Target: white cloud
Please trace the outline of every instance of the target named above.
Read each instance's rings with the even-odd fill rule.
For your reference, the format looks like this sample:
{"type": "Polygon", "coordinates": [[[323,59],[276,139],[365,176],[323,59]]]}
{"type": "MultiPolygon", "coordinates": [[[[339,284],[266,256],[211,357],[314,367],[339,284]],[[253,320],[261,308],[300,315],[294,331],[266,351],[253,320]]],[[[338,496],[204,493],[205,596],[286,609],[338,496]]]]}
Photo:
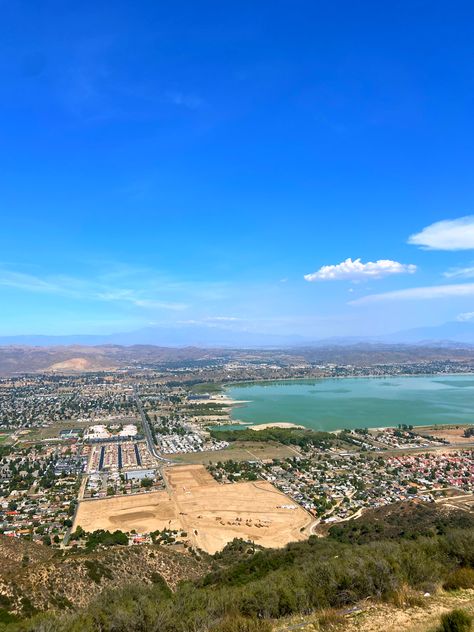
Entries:
{"type": "Polygon", "coordinates": [[[130,299],[130,303],[131,302],[138,307],[150,309],[161,309],[177,311],[183,310],[187,309],[188,305],[184,303],[176,302],[161,301],[152,299],[141,299],[137,298],[135,299],[130,299]]]}
{"type": "Polygon", "coordinates": [[[465,312],[460,314],[459,314],[456,319],[457,321],[461,322],[465,322],[470,321],[474,319],[474,312],[465,312]]]}
{"type": "Polygon", "coordinates": [[[379,260],[375,262],[371,262],[363,263],[360,258],[353,260],[349,258],[339,264],[322,266],[318,271],[304,275],[305,280],[310,282],[332,280],[345,280],[356,281],[364,279],[375,279],[397,274],[409,273],[411,274],[416,271],[416,266],[412,264],[404,264],[390,260],[379,260]]]}
{"type": "Polygon", "coordinates": [[[450,297],[474,296],[474,283],[468,283],[462,284],[444,285],[424,287],[418,287],[377,294],[368,295],[350,302],[353,305],[358,305],[386,301],[409,300],[419,300],[436,299],[450,297]]]}
{"type": "Polygon", "coordinates": [[[233,322],[242,321],[243,319],[239,317],[229,316],[211,316],[213,317],[209,317],[205,318],[206,321],[227,322],[233,322]]]}
{"type": "Polygon", "coordinates": [[[457,219],[440,221],[424,228],[421,232],[411,235],[408,240],[408,244],[418,245],[425,249],[434,250],[444,250],[449,251],[474,249],[474,216],[468,216],[457,219]]]}
{"type": "Polygon", "coordinates": [[[458,268],[452,268],[443,273],[443,276],[447,278],[474,278],[474,266],[468,266],[470,267],[458,268]]]}

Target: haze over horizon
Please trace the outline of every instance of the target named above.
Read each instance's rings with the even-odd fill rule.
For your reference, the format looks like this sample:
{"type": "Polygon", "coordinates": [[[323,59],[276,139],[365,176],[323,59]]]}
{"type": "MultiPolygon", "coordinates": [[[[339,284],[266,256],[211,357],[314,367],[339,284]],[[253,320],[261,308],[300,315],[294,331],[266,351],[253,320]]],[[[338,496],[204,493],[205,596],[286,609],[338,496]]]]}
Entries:
{"type": "Polygon", "coordinates": [[[79,7],[48,0],[38,5],[15,1],[1,4],[0,43],[0,173],[3,209],[0,236],[0,339],[15,336],[110,335],[149,329],[200,332],[210,340],[227,337],[317,340],[335,337],[385,337],[404,330],[452,331],[462,337],[474,320],[474,208],[472,98],[473,82],[472,4],[463,1],[450,8],[441,2],[355,3],[250,3],[182,2],[178,6],[152,2],[83,2],[79,7]]]}

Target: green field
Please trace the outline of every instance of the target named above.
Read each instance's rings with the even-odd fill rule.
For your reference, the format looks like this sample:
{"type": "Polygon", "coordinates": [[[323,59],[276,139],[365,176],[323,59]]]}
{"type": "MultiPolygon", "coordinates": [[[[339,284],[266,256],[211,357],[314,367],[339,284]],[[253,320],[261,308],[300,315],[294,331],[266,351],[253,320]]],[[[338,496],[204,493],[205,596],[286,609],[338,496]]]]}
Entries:
{"type": "Polygon", "coordinates": [[[282,459],[295,456],[300,453],[293,447],[270,442],[266,443],[256,442],[234,442],[227,448],[223,450],[193,453],[186,454],[170,457],[177,462],[185,464],[206,464],[210,462],[215,463],[219,461],[225,461],[229,460],[240,461],[274,459],[282,459]]]}
{"type": "Polygon", "coordinates": [[[191,391],[196,394],[203,394],[207,393],[212,394],[218,393],[222,391],[222,387],[220,384],[212,383],[199,383],[201,384],[196,384],[192,386],[191,391]]]}

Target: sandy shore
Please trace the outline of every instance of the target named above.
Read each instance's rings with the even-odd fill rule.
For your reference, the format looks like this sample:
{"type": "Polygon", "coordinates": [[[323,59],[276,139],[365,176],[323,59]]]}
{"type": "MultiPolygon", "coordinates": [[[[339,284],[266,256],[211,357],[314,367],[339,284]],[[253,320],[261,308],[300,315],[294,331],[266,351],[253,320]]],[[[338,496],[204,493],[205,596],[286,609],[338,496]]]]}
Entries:
{"type": "Polygon", "coordinates": [[[199,404],[212,403],[223,404],[221,405],[232,406],[241,405],[246,403],[250,403],[250,400],[237,400],[230,398],[226,396],[218,395],[220,396],[212,396],[208,400],[198,401],[199,404]]]}
{"type": "Polygon", "coordinates": [[[298,428],[303,429],[306,427],[304,426],[293,423],[285,422],[276,422],[272,423],[267,423],[247,426],[251,429],[256,431],[263,430],[269,428],[298,428]]]}

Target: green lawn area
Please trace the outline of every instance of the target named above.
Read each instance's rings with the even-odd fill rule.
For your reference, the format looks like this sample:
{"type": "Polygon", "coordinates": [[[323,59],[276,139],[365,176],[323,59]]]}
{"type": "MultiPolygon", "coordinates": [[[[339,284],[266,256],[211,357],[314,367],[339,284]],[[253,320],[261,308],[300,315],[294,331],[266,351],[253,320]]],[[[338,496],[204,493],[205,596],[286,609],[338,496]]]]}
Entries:
{"type": "Polygon", "coordinates": [[[222,387],[220,384],[212,383],[202,383],[200,384],[196,384],[191,387],[191,392],[198,394],[202,394],[207,393],[211,394],[218,393],[222,391],[222,387]]]}

